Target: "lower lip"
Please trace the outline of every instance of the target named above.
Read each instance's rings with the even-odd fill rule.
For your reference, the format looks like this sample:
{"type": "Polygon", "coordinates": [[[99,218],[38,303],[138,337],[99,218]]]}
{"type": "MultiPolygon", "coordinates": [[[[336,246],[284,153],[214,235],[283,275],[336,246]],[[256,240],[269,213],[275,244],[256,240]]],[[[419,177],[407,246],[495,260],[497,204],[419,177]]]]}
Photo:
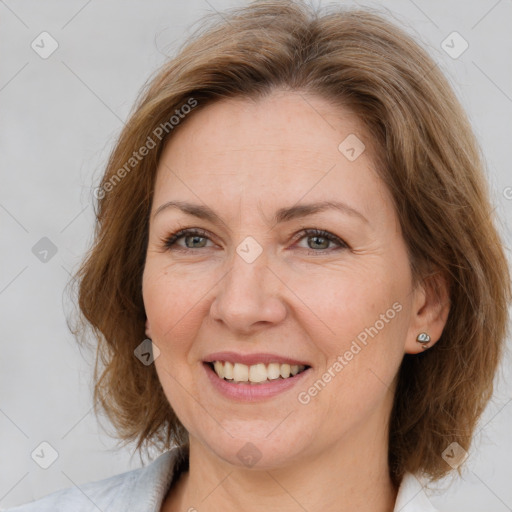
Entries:
{"type": "Polygon", "coordinates": [[[229,398],[249,402],[256,401],[272,397],[289,389],[298,384],[311,369],[311,367],[294,376],[284,379],[279,378],[265,383],[256,384],[232,383],[220,378],[208,364],[203,363],[203,366],[212,385],[223,395],[229,398]]]}

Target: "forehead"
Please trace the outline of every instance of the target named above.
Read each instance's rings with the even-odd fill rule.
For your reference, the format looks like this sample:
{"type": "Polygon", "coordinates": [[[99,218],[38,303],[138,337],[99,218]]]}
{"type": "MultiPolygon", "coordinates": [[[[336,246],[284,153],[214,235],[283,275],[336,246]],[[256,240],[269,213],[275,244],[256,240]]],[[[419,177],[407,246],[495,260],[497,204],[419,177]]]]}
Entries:
{"type": "Polygon", "coordinates": [[[321,168],[322,163],[332,161],[332,156],[341,157],[337,146],[349,134],[358,134],[367,144],[371,144],[360,121],[354,114],[333,105],[322,98],[301,92],[275,91],[266,97],[255,100],[247,98],[235,98],[218,101],[193,111],[184,124],[169,141],[163,154],[171,152],[176,156],[189,150],[191,145],[196,150],[186,156],[190,162],[205,155],[218,157],[229,152],[230,161],[236,159],[243,160],[246,154],[252,153],[251,158],[270,157],[276,162],[281,158],[302,163],[304,158],[319,159],[318,166],[320,172],[326,170],[321,168]]]}
{"type": "Polygon", "coordinates": [[[389,197],[375,170],[370,151],[372,143],[358,119],[352,114],[332,105],[322,98],[301,93],[280,91],[256,101],[245,98],[219,101],[193,113],[167,143],[160,160],[155,191],[155,207],[164,200],[187,199],[215,205],[224,210],[234,203],[243,203],[249,207],[270,202],[278,206],[294,204],[302,199],[308,202],[320,200],[346,200],[370,216],[372,210],[385,208],[389,197]],[[340,143],[353,137],[365,143],[366,150],[352,162],[339,148],[340,143]]]}

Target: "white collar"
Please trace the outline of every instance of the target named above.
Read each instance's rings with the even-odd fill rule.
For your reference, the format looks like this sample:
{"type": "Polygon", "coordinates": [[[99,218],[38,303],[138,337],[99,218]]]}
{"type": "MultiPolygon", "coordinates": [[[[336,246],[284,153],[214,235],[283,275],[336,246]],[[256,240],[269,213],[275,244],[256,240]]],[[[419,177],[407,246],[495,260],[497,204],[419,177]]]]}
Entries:
{"type": "Polygon", "coordinates": [[[436,512],[436,510],[426,495],[424,487],[417,476],[411,473],[405,473],[402,479],[399,489],[393,512],[436,512]]]}
{"type": "MultiPolygon", "coordinates": [[[[188,454],[181,448],[176,447],[163,454],[148,467],[142,469],[141,476],[141,480],[146,481],[143,487],[154,487],[150,501],[150,507],[147,509],[153,512],[160,511],[165,496],[173,478],[177,463],[180,458],[187,458],[188,454]]],[[[414,474],[406,472],[403,477],[398,491],[393,512],[438,512],[429,500],[425,491],[425,487],[421,482],[421,478],[414,474]]],[[[145,492],[136,492],[137,495],[145,495],[145,492]]],[[[130,490],[134,491],[135,486],[130,490]]]]}

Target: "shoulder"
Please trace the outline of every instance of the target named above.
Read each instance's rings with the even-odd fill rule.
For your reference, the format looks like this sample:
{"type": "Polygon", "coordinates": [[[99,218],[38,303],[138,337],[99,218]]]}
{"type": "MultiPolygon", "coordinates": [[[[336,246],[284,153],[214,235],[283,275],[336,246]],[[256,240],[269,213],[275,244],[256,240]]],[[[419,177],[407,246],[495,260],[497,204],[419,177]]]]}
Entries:
{"type": "Polygon", "coordinates": [[[109,477],[105,479],[56,491],[36,501],[5,510],[5,512],[70,512],[97,512],[98,510],[123,511],[130,509],[141,511],[148,511],[159,510],[157,505],[162,501],[172,478],[174,465],[179,451],[175,448],[162,454],[149,465],[109,477]]]}
{"type": "Polygon", "coordinates": [[[66,510],[71,510],[78,512],[105,510],[115,496],[119,496],[124,494],[126,490],[131,488],[145,468],[139,468],[101,480],[84,484],[79,486],[71,487],[57,491],[35,501],[9,509],[5,512],[58,512],[66,510]]]}
{"type": "Polygon", "coordinates": [[[102,480],[85,484],[80,486],[71,487],[54,492],[35,501],[9,509],[5,512],[43,512],[71,510],[78,512],[93,510],[103,509],[114,495],[122,494],[125,489],[130,487],[140,472],[140,468],[102,480]]]}
{"type": "Polygon", "coordinates": [[[425,491],[425,485],[421,476],[411,473],[405,473],[399,488],[394,510],[394,512],[439,512],[434,508],[425,491]]]}

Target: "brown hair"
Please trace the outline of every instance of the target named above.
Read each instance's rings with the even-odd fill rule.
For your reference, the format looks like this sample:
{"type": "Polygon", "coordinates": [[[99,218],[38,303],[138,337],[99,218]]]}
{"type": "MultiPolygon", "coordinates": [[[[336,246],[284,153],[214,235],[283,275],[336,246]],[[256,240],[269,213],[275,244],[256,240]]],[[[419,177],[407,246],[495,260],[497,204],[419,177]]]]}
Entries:
{"type": "Polygon", "coordinates": [[[450,282],[450,311],[441,339],[430,349],[418,355],[405,355],[400,369],[389,431],[389,468],[395,484],[399,482],[405,471],[423,471],[435,481],[451,470],[440,455],[453,440],[468,450],[475,425],[493,390],[493,380],[506,338],[507,308],[511,296],[509,271],[495,221],[478,148],[467,118],[447,81],[427,53],[405,33],[376,13],[359,10],[315,10],[303,2],[259,1],[224,14],[222,20],[205,23],[146,86],[111,155],[100,188],[94,244],[78,273],[79,305],[84,318],[93,327],[98,343],[95,371],[94,404],[100,404],[124,442],[137,441],[136,449],[151,445],[164,449],[188,443],[188,435],[167,401],[153,365],[145,366],[134,356],[134,350],[145,337],[145,314],[141,288],[148,234],[148,223],[157,166],[165,141],[186,121],[169,121],[174,116],[187,113],[183,105],[197,105],[190,115],[216,100],[235,97],[260,98],[279,88],[314,94],[354,112],[364,124],[377,149],[377,170],[392,194],[408,250],[415,285],[441,272],[450,282]],[[145,157],[134,159],[134,151],[149,145],[145,157]]]}

